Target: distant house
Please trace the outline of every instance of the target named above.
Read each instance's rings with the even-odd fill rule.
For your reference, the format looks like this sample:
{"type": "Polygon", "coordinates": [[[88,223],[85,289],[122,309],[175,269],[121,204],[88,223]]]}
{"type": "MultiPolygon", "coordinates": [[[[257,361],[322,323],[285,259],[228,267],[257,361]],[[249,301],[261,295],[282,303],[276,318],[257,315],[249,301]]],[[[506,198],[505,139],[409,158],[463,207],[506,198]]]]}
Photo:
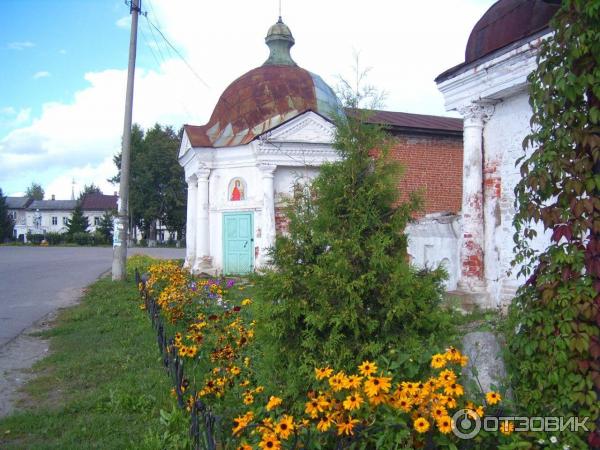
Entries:
{"type": "Polygon", "coordinates": [[[26,219],[26,212],[33,199],[26,197],[6,197],[6,202],[9,216],[11,217],[14,223],[13,232],[13,238],[16,239],[24,240],[27,232],[26,219]]]}
{"type": "Polygon", "coordinates": [[[68,220],[71,219],[72,213],[77,204],[77,200],[55,200],[53,195],[51,200],[35,200],[31,202],[26,212],[26,219],[25,240],[27,233],[36,234],[45,234],[49,232],[58,233],[64,233],[67,229],[68,220]]]}
{"type": "Polygon", "coordinates": [[[117,195],[107,195],[94,193],[92,194],[86,194],[82,200],[81,204],[84,215],[88,220],[90,227],[87,231],[94,232],[100,224],[103,216],[107,211],[112,211],[116,212],[118,197],[117,195]]]}

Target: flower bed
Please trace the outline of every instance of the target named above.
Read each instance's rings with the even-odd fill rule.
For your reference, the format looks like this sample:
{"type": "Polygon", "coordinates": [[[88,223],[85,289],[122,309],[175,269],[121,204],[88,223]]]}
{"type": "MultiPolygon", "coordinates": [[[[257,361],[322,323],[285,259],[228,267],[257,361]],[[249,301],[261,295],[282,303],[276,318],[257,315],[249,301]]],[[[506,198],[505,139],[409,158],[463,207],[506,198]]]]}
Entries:
{"type": "MultiPolygon", "coordinates": [[[[149,311],[159,335],[159,344],[174,382],[172,393],[182,407],[190,412],[192,420],[191,431],[196,448],[237,448],[246,449],[378,447],[387,448],[399,445],[404,448],[430,446],[437,448],[456,448],[461,441],[453,432],[457,425],[453,416],[463,410],[473,418],[480,418],[487,412],[494,414],[502,398],[498,392],[486,393],[486,405],[467,400],[464,388],[460,381],[460,368],[467,364],[467,357],[453,346],[431,358],[431,373],[421,380],[408,380],[390,370],[388,361],[362,361],[351,374],[326,366],[314,368],[314,380],[306,380],[307,390],[304,398],[289,399],[276,392],[266,392],[253,369],[255,359],[261,357],[261,343],[256,339],[251,299],[244,296],[244,287],[232,279],[204,279],[193,276],[174,262],[152,264],[139,287],[143,300],[141,308],[149,311]]],[[[501,432],[506,436],[511,434],[514,425],[502,422],[501,432]]],[[[504,439],[500,434],[495,441],[504,439]]]]}

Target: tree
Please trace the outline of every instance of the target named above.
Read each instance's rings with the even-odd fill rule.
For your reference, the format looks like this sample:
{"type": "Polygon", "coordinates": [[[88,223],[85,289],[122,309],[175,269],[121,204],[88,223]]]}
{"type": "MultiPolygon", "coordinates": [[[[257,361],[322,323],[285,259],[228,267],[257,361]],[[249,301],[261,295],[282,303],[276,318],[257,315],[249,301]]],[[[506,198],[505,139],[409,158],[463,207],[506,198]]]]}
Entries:
{"type": "MultiPolygon", "coordinates": [[[[511,306],[509,344],[515,391],[522,407],[532,416],[545,414],[551,411],[553,416],[587,416],[593,424],[600,415],[600,232],[600,43],[600,0],[565,0],[551,23],[555,34],[541,44],[537,60],[537,68],[530,76],[530,103],[533,111],[531,132],[524,142],[524,147],[534,149],[521,165],[522,178],[515,190],[517,198],[515,219],[516,263],[522,275],[529,277],[511,306]],[[537,235],[536,226],[542,226],[551,238],[548,248],[540,252],[534,251],[529,242],[537,235]]],[[[597,430],[590,433],[581,430],[561,436],[561,444],[575,448],[593,447],[600,447],[600,434],[597,430]]]]}
{"type": "Polygon", "coordinates": [[[444,270],[418,271],[409,265],[405,228],[422,202],[413,194],[408,202],[400,204],[395,179],[400,168],[387,157],[391,139],[379,126],[369,124],[360,109],[360,100],[371,97],[373,92],[369,88],[359,92],[350,91],[346,103],[354,113],[337,119],[334,146],[341,158],[339,162],[322,165],[318,176],[309,184],[297,183],[286,211],[289,222],[289,235],[278,236],[271,253],[272,267],[257,279],[256,308],[261,342],[272,347],[263,349],[266,365],[262,368],[275,385],[285,386],[287,395],[294,397],[311,388],[305,383],[313,378],[314,368],[328,366],[340,370],[354,370],[361,361],[380,357],[395,358],[401,353],[405,359],[398,366],[403,367],[411,357],[418,361],[430,354],[430,337],[441,330],[439,307],[443,291],[444,270]]]}
{"type": "Polygon", "coordinates": [[[79,202],[73,211],[71,219],[67,221],[67,234],[72,237],[76,233],[87,233],[89,226],[88,218],[83,215],[83,211],[79,202]]]}
{"type": "Polygon", "coordinates": [[[93,183],[89,185],[85,184],[83,190],[79,193],[78,200],[80,201],[88,194],[102,194],[102,192],[100,188],[93,183]]]}
{"type": "Polygon", "coordinates": [[[8,239],[12,238],[13,234],[14,223],[12,219],[8,213],[8,206],[6,202],[6,198],[3,194],[1,187],[0,190],[0,243],[8,239]]]}
{"type": "MultiPolygon", "coordinates": [[[[181,233],[185,226],[186,202],[186,186],[183,169],[179,164],[177,159],[180,142],[180,138],[171,127],[157,124],[145,133],[136,123],[132,129],[132,143],[129,206],[132,222],[141,228],[150,241],[156,240],[156,220],[162,220],[169,230],[181,233]]],[[[113,159],[120,171],[120,154],[113,159]]],[[[118,182],[120,178],[118,174],[111,182],[118,182]]]]}
{"type": "Polygon", "coordinates": [[[44,198],[45,193],[41,185],[34,182],[32,182],[30,186],[26,189],[26,196],[35,200],[43,200],[44,198]]]}
{"type": "Polygon", "coordinates": [[[112,242],[113,238],[113,220],[115,213],[114,211],[106,211],[101,219],[99,226],[97,227],[97,231],[101,234],[108,243],[112,242]]]}

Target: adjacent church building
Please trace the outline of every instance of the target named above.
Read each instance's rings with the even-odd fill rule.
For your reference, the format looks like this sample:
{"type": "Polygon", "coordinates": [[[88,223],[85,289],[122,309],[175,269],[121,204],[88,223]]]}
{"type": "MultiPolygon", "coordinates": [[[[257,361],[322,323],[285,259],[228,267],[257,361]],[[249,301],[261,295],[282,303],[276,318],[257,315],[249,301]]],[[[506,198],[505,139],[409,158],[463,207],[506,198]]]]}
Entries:
{"type": "MultiPolygon", "coordinates": [[[[512,190],[519,174],[513,163],[522,153],[520,143],[527,132],[530,112],[527,102],[526,76],[534,68],[536,43],[548,33],[547,23],[556,8],[542,1],[501,0],[492,6],[474,28],[468,43],[465,62],[441,74],[436,81],[445,98],[447,109],[462,112],[465,121],[453,118],[374,110],[369,120],[384,126],[396,140],[390,156],[405,166],[405,174],[397,179],[401,198],[418,189],[424,192],[425,210],[407,229],[411,262],[420,267],[444,265],[449,274],[447,290],[463,292],[483,307],[498,307],[514,294],[518,282],[505,274],[511,258],[513,201],[512,190]]],[[[276,234],[285,230],[285,222],[281,208],[296,182],[313,178],[321,164],[338,160],[339,156],[331,146],[334,135],[333,118],[344,112],[333,91],[319,76],[299,67],[292,59],[289,51],[295,42],[291,32],[281,19],[269,29],[265,40],[271,54],[263,65],[249,71],[230,84],[220,97],[207,125],[185,125],[179,157],[188,185],[186,266],[197,273],[245,274],[268,263],[268,249],[274,244],[276,234]]]]}

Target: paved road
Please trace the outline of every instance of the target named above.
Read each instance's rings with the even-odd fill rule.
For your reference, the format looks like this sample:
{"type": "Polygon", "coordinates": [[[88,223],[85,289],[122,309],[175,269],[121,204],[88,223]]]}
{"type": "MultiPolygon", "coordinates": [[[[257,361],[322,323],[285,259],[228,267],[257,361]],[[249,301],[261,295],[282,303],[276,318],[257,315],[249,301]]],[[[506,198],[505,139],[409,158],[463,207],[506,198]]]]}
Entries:
{"type": "MultiPolygon", "coordinates": [[[[111,269],[112,261],[112,248],[102,247],[7,247],[0,247],[0,349],[23,331],[52,311],[72,304],[80,297],[83,288],[93,282],[102,274],[111,269]]],[[[143,253],[162,258],[185,258],[185,249],[157,248],[133,248],[128,250],[128,254],[143,253]]]]}

